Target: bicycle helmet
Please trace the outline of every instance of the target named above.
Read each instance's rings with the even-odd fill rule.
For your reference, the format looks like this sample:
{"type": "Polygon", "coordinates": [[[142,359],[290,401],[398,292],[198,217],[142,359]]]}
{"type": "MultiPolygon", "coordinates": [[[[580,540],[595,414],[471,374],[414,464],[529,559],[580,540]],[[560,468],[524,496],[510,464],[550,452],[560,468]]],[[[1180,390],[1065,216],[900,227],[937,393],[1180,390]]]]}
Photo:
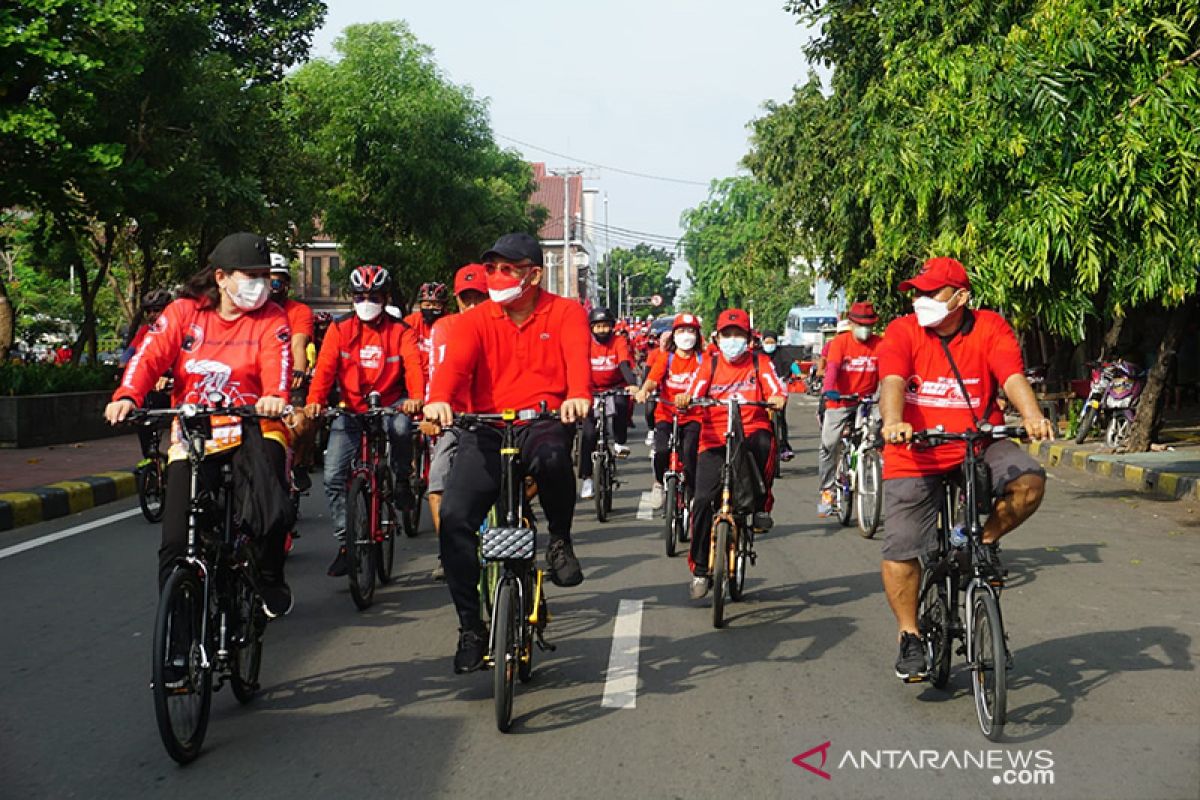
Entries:
{"type": "Polygon", "coordinates": [[[418,291],[418,302],[433,302],[444,304],[449,300],[449,291],[445,284],[437,282],[426,282],[421,285],[418,291]]]}
{"type": "Polygon", "coordinates": [[[391,276],[385,268],[375,265],[364,265],[355,268],[351,273],[349,280],[352,291],[359,292],[386,291],[391,287],[391,276]]]}
{"type": "Polygon", "coordinates": [[[615,316],[611,310],[602,306],[597,306],[590,311],[588,319],[589,325],[593,325],[606,322],[615,325],[615,316]]]}
{"type": "Polygon", "coordinates": [[[167,289],[154,289],[144,294],[141,303],[143,310],[154,311],[160,311],[172,301],[172,295],[167,289]]]}

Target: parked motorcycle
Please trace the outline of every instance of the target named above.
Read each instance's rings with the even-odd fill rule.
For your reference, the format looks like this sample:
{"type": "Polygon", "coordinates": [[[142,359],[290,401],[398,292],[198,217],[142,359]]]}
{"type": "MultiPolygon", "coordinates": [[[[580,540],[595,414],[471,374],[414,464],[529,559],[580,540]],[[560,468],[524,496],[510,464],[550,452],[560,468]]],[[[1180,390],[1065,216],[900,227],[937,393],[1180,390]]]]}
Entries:
{"type": "Polygon", "coordinates": [[[1136,365],[1123,359],[1107,362],[1091,362],[1091,383],[1089,393],[1084,405],[1075,441],[1081,445],[1093,429],[1103,429],[1105,444],[1115,450],[1123,447],[1129,435],[1135,415],[1137,405],[1145,385],[1145,372],[1136,365]]]}

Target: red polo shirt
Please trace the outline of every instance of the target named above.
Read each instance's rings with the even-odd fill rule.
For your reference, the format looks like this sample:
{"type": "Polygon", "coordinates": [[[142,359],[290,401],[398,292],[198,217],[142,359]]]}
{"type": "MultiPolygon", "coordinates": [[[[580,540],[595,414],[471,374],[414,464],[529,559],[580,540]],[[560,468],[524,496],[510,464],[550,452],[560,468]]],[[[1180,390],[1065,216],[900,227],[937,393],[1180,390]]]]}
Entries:
{"type": "Polygon", "coordinates": [[[585,310],[576,302],[540,290],[532,314],[519,326],[510,319],[498,303],[487,301],[463,313],[450,331],[444,357],[432,376],[429,402],[447,402],[456,412],[465,410],[454,406],[455,398],[465,389],[470,399],[470,410],[480,413],[497,413],[507,410],[536,409],[543,400],[551,411],[558,409],[566,398],[590,398],[589,343],[592,339],[585,310]]]}
{"type": "MultiPolygon", "coordinates": [[[[448,343],[452,338],[453,330],[457,321],[461,319],[461,314],[455,313],[444,316],[436,321],[432,327],[431,336],[430,369],[430,379],[426,387],[426,395],[425,402],[429,402],[429,397],[432,387],[432,376],[438,371],[445,359],[448,343]]],[[[463,385],[460,390],[450,401],[451,407],[457,411],[471,411],[470,396],[467,386],[463,385]]]]}
{"type": "MultiPolygon", "coordinates": [[[[918,431],[944,425],[947,431],[960,432],[973,427],[972,408],[975,417],[985,417],[993,423],[1003,423],[1003,416],[996,402],[997,393],[1011,376],[1023,373],[1023,363],[1018,342],[1012,328],[998,313],[985,310],[972,310],[961,330],[947,342],[970,398],[970,409],[936,334],[918,323],[915,314],[896,319],[886,329],[879,355],[880,377],[898,376],[906,380],[902,419],[918,431]]],[[[943,473],[960,465],[965,456],[962,444],[952,443],[936,447],[886,444],[884,456],[884,478],[916,477],[943,473]]]]}
{"type": "MultiPolygon", "coordinates": [[[[656,383],[660,398],[655,411],[655,421],[672,423],[676,412],[673,404],[676,396],[685,392],[694,380],[701,362],[695,352],[689,354],[660,350],[652,358],[648,379],[656,383]]],[[[680,423],[701,420],[700,409],[692,408],[681,412],[680,423]]]]}
{"type": "MultiPolygon", "coordinates": [[[[843,395],[857,394],[863,396],[873,395],[879,384],[878,351],[883,339],[873,334],[864,342],[860,342],[851,332],[842,332],[832,340],[827,354],[825,391],[834,390],[843,395]]],[[[826,406],[833,408],[849,407],[854,403],[844,400],[826,400],[826,406]]]]}
{"type": "Polygon", "coordinates": [[[628,343],[623,336],[612,335],[606,343],[601,343],[591,337],[590,349],[591,379],[591,391],[595,393],[613,389],[626,384],[619,368],[620,362],[627,362],[632,370],[632,360],[628,343]]]}
{"type": "MultiPolygon", "coordinates": [[[[758,352],[748,352],[732,362],[718,354],[714,371],[712,355],[703,360],[687,393],[693,397],[708,397],[714,400],[725,400],[732,396],[749,401],[765,401],[773,396],[787,396],[787,389],[777,376],[769,358],[758,352]],[[755,359],[758,365],[756,381],[755,359]]],[[[724,446],[724,436],[728,418],[726,407],[717,406],[702,409],[702,420],[699,452],[724,446]]],[[[755,406],[744,406],[740,409],[744,432],[747,436],[754,431],[771,429],[771,422],[767,409],[755,406]]]]}

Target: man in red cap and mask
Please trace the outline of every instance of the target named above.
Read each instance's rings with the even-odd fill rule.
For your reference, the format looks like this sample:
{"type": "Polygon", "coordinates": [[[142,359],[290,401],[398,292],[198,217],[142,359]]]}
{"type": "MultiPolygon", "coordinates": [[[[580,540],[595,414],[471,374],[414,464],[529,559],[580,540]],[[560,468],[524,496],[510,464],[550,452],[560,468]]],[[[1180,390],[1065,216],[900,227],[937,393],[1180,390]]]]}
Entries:
{"type": "Polygon", "coordinates": [[[832,493],[842,428],[854,422],[858,401],[843,398],[848,395],[871,396],[876,392],[879,383],[878,364],[878,352],[882,339],[873,333],[873,327],[879,320],[872,303],[858,302],[852,305],[847,316],[848,330],[836,335],[828,346],[823,386],[825,404],[819,453],[819,490],[818,515],[824,517],[831,512],[833,498],[832,493]]]}
{"type": "MultiPolygon", "coordinates": [[[[884,450],[885,537],[882,548],[882,578],[888,601],[897,620],[900,653],[895,666],[896,676],[910,682],[924,679],[929,671],[917,624],[918,593],[921,572],[920,557],[930,550],[937,520],[941,477],[959,469],[964,459],[963,445],[954,443],[933,447],[911,447],[913,431],[942,426],[951,433],[972,429],[985,422],[1003,425],[1004,417],[995,400],[1002,389],[1033,439],[1053,439],[1053,428],[1043,415],[1024,373],[1020,348],[1011,326],[995,311],[968,309],[971,283],[961,262],[941,256],[926,261],[917,276],[900,284],[900,291],[913,291],[913,314],[896,319],[887,328],[879,354],[884,450]]],[[[1035,512],[1044,496],[1045,472],[1038,463],[1008,439],[990,443],[983,455],[993,477],[994,508],[982,530],[990,568],[998,581],[1004,575],[996,543],[1035,512]]]]}

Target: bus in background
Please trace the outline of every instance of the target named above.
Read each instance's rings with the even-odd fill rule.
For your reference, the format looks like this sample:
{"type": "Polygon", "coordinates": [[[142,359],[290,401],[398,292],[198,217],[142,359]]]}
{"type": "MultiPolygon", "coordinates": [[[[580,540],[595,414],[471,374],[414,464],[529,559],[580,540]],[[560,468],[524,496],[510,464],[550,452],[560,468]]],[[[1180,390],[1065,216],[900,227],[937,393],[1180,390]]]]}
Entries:
{"type": "Polygon", "coordinates": [[[827,333],[836,329],[838,318],[838,310],[830,306],[804,306],[792,308],[788,313],[782,344],[789,346],[808,348],[811,354],[819,353],[827,333]]]}

